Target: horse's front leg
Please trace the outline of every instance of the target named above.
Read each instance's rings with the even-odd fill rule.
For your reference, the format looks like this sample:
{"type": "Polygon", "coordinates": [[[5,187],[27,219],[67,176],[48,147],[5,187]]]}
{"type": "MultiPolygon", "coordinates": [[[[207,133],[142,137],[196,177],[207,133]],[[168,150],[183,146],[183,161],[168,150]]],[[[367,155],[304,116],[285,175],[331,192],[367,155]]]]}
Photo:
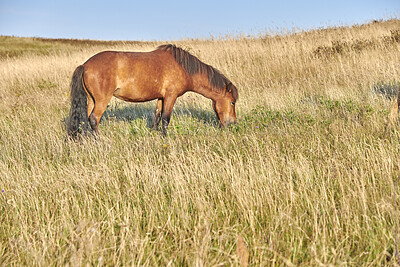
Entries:
{"type": "Polygon", "coordinates": [[[163,108],[163,99],[158,99],[154,116],[153,125],[153,130],[157,130],[159,123],[161,119],[163,108]]]}
{"type": "Polygon", "coordinates": [[[166,133],[168,125],[169,124],[172,111],[173,107],[177,97],[175,96],[167,96],[169,97],[165,97],[163,102],[162,121],[162,132],[163,136],[166,136],[166,133]]]}

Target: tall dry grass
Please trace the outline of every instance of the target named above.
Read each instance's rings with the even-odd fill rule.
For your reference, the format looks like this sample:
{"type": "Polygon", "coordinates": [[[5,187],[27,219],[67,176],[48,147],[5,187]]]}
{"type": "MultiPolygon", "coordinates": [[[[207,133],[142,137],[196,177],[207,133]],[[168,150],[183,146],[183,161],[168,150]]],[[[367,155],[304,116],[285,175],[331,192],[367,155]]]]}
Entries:
{"type": "Polygon", "coordinates": [[[130,104],[113,100],[100,125],[100,138],[79,143],[67,142],[64,124],[69,108],[69,83],[74,68],[95,53],[107,49],[138,51],[150,51],[160,43],[121,43],[37,40],[25,39],[1,40],[0,89],[0,265],[35,266],[58,265],[78,266],[87,265],[239,265],[242,259],[236,252],[238,236],[243,237],[250,265],[260,266],[291,265],[309,266],[314,265],[398,265],[396,252],[399,236],[399,127],[388,127],[387,117],[392,98],[399,88],[400,58],[399,19],[351,27],[342,27],[284,35],[252,38],[226,38],[218,40],[188,40],[176,42],[204,61],[218,68],[238,86],[240,97],[237,109],[239,123],[226,130],[219,129],[208,99],[189,93],[177,100],[167,138],[149,128],[156,103],[130,104]],[[29,45],[30,49],[17,49],[29,45]]]}

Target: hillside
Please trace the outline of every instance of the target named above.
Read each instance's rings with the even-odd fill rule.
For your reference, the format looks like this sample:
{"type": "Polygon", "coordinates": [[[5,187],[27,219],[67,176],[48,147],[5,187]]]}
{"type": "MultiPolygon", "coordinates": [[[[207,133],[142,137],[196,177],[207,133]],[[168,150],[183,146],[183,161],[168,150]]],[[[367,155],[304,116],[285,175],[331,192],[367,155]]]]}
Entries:
{"type": "Polygon", "coordinates": [[[400,125],[390,126],[387,119],[392,100],[400,89],[400,20],[375,21],[368,24],[315,30],[283,35],[269,35],[254,37],[228,37],[212,40],[186,40],[173,42],[224,73],[240,89],[237,107],[238,123],[224,130],[219,128],[209,99],[189,92],[177,100],[167,137],[150,129],[156,102],[133,104],[113,99],[100,124],[100,137],[76,143],[67,140],[65,125],[69,110],[69,85],[74,68],[102,50],[151,51],[164,42],[128,42],[0,37],[0,248],[0,265],[32,266],[63,265],[75,266],[90,265],[148,265],[152,266],[239,265],[240,257],[236,252],[238,236],[242,236],[248,250],[250,266],[311,266],[322,265],[379,266],[400,264],[396,252],[399,242],[400,182],[400,125]]]}

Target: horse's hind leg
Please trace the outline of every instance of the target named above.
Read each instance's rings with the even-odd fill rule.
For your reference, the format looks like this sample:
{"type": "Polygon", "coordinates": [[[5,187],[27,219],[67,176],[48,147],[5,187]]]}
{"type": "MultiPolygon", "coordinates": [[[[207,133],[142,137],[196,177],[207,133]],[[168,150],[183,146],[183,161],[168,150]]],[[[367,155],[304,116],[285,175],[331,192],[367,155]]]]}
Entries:
{"type": "Polygon", "coordinates": [[[97,134],[98,134],[98,122],[95,115],[92,113],[94,112],[92,112],[89,117],[88,120],[92,130],[97,134]]]}
{"type": "Polygon", "coordinates": [[[106,109],[111,97],[108,98],[102,101],[95,101],[93,110],[90,115],[89,118],[89,122],[93,130],[97,135],[98,133],[98,126],[101,118],[106,109]]]}
{"type": "Polygon", "coordinates": [[[95,126],[96,126],[93,119],[93,116],[90,115],[92,114],[94,107],[94,101],[90,94],[88,94],[88,99],[87,97],[88,101],[87,100],[88,104],[88,114],[87,112],[88,116],[89,123],[90,125],[92,130],[95,131],[95,126]]]}
{"type": "Polygon", "coordinates": [[[163,99],[158,99],[154,116],[153,125],[153,130],[157,130],[159,123],[161,120],[162,113],[163,107],[163,99]]]}

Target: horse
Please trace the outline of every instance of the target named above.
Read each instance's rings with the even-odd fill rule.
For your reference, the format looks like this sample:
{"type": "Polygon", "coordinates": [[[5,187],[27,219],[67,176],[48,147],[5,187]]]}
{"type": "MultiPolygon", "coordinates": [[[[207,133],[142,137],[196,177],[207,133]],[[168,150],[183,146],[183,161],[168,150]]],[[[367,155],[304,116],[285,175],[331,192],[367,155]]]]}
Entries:
{"type": "Polygon", "coordinates": [[[86,62],[75,69],[70,86],[71,94],[71,104],[68,128],[68,135],[75,138],[79,135],[91,132],[98,134],[98,126],[101,118],[113,96],[128,102],[143,102],[157,99],[152,129],[157,130],[161,119],[162,123],[162,133],[165,137],[175,101],[178,97],[189,91],[197,93],[212,100],[212,106],[222,128],[237,122],[235,107],[238,96],[238,91],[231,81],[215,68],[204,63],[184,49],[171,44],[158,46],[153,52],[130,52],[108,51],[101,52],[89,58],[86,62]]]}

